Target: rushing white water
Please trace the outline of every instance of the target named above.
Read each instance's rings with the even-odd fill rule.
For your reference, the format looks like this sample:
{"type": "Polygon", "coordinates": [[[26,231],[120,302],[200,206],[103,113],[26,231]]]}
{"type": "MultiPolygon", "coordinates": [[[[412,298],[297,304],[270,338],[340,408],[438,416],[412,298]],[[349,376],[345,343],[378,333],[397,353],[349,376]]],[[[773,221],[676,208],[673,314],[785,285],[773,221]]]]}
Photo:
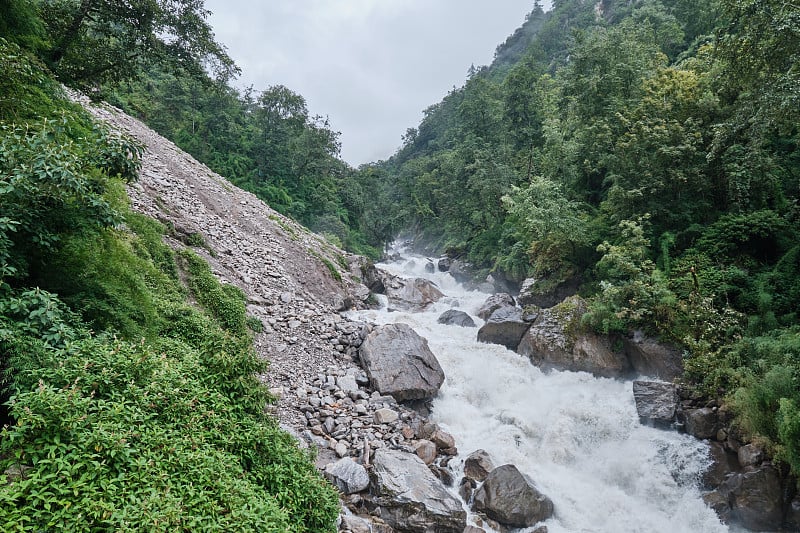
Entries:
{"type": "Polygon", "coordinates": [[[378,265],[400,276],[429,278],[448,296],[424,313],[390,312],[386,309],[358,312],[361,318],[380,324],[404,322],[428,340],[447,377],[433,405],[433,419],[456,438],[461,462],[472,451],[482,448],[489,452],[497,466],[511,462],[535,481],[539,489],[553,500],[556,515],[545,523],[551,533],[577,532],[608,533],[712,533],[729,531],[701,499],[698,482],[709,461],[707,447],[692,437],[639,425],[632,396],[632,382],[598,378],[586,373],[552,371],[544,373],[522,357],[500,346],[476,343],[476,329],[437,324],[437,318],[443,311],[456,307],[470,314],[480,326],[481,320],[474,316],[488,294],[467,291],[448,274],[424,272],[424,257],[378,265]]]}

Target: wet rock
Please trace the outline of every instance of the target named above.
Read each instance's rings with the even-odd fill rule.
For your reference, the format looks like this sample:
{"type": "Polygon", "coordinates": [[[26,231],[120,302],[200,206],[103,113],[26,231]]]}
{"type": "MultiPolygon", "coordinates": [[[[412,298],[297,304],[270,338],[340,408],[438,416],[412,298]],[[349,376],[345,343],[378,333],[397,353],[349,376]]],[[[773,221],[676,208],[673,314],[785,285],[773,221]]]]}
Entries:
{"type": "Polygon", "coordinates": [[[642,423],[665,428],[669,428],[675,419],[679,398],[676,386],[670,383],[645,381],[633,381],[633,393],[638,415],[642,423]]]}
{"type": "Polygon", "coordinates": [[[478,512],[484,513],[490,518],[502,524],[514,527],[530,527],[551,517],[553,513],[553,503],[548,497],[539,492],[530,478],[522,473],[513,465],[508,464],[494,469],[474,494],[473,509],[478,512]]]}
{"type": "Polygon", "coordinates": [[[380,517],[388,524],[399,531],[425,533],[433,531],[444,533],[462,533],[466,525],[466,515],[459,500],[452,495],[436,477],[419,457],[413,454],[383,448],[376,451],[374,460],[372,489],[376,496],[380,517]]]}
{"type": "Polygon", "coordinates": [[[442,292],[430,281],[422,278],[404,279],[384,272],[383,277],[383,281],[385,288],[385,293],[391,305],[399,309],[414,311],[423,311],[444,296],[442,292]]]}
{"type": "Polygon", "coordinates": [[[329,480],[344,494],[350,494],[360,492],[368,488],[370,481],[369,476],[364,466],[360,465],[349,458],[343,458],[336,462],[328,464],[325,468],[324,473],[325,477],[329,480]]]}
{"type": "Polygon", "coordinates": [[[465,461],[464,466],[464,476],[468,479],[480,482],[484,481],[495,467],[489,455],[485,450],[479,449],[469,455],[465,461]]]}
{"type": "Polygon", "coordinates": [[[630,373],[630,363],[625,355],[613,348],[609,338],[582,331],[580,327],[580,318],[586,311],[586,303],[582,298],[575,296],[550,309],[542,309],[538,317],[523,337],[516,351],[520,354],[528,357],[534,365],[544,369],[551,369],[589,372],[597,376],[606,377],[622,377],[630,373]]]}
{"type": "Polygon", "coordinates": [[[771,464],[758,467],[752,467],[730,478],[724,485],[729,491],[732,505],[731,520],[749,529],[757,531],[773,531],[781,528],[783,520],[783,490],[780,475],[771,464]]]}
{"type": "Polygon", "coordinates": [[[709,455],[712,463],[703,475],[703,482],[706,487],[717,489],[731,476],[740,472],[736,454],[728,450],[719,442],[711,441],[709,447],[709,455]]]}
{"type": "Polygon", "coordinates": [[[452,260],[448,272],[460,283],[468,283],[472,280],[473,274],[473,268],[471,264],[460,260],[452,260]]]}
{"type": "Polygon", "coordinates": [[[454,437],[450,434],[440,429],[436,429],[430,436],[430,440],[436,445],[438,449],[450,449],[455,447],[455,441],[454,437]]]}
{"type": "Polygon", "coordinates": [[[623,344],[624,350],[630,361],[634,371],[641,375],[655,377],[667,381],[672,381],[679,377],[683,374],[683,359],[681,350],[673,346],[659,342],[646,336],[640,331],[635,331],[632,337],[623,337],[623,344]]]}
{"type": "Polygon", "coordinates": [[[797,495],[790,503],[787,510],[785,524],[788,531],[800,531],[800,495],[797,495]]]}
{"type": "Polygon", "coordinates": [[[475,489],[478,485],[476,481],[468,478],[467,477],[463,477],[459,486],[459,494],[465,502],[470,503],[475,489]]]}
{"type": "Polygon", "coordinates": [[[528,321],[524,320],[522,310],[514,307],[501,307],[495,311],[478,331],[477,339],[479,342],[502,345],[511,350],[516,350],[526,332],[531,325],[528,321]]]}
{"type": "Polygon", "coordinates": [[[360,359],[369,379],[371,386],[382,394],[390,394],[398,401],[433,398],[444,381],[444,374],[437,360],[429,348],[427,341],[405,324],[393,324],[376,327],[365,339],[359,350],[360,359]]]}
{"type": "Polygon", "coordinates": [[[544,278],[542,279],[528,278],[521,283],[518,299],[519,306],[536,306],[542,308],[548,308],[558,304],[566,298],[576,294],[581,282],[578,277],[571,277],[560,282],[544,278]]]}
{"type": "Polygon", "coordinates": [[[448,256],[444,256],[439,258],[437,262],[437,267],[440,272],[448,272],[450,268],[451,264],[451,260],[448,256]]]}
{"type": "Polygon", "coordinates": [[[498,293],[489,296],[479,309],[477,314],[481,319],[486,320],[497,310],[504,307],[515,307],[515,300],[510,294],[504,293],[498,293]]]}
{"type": "Polygon", "coordinates": [[[427,273],[434,273],[436,269],[435,265],[434,264],[430,258],[426,263],[424,268],[427,273]]]}
{"type": "Polygon", "coordinates": [[[720,427],[719,420],[716,411],[712,408],[703,408],[699,409],[686,410],[685,416],[686,432],[699,439],[710,439],[715,437],[720,427]]]}
{"type": "Polygon", "coordinates": [[[471,317],[466,313],[462,311],[453,309],[446,311],[438,318],[437,322],[440,324],[461,326],[462,327],[476,327],[476,325],[471,317]]]}

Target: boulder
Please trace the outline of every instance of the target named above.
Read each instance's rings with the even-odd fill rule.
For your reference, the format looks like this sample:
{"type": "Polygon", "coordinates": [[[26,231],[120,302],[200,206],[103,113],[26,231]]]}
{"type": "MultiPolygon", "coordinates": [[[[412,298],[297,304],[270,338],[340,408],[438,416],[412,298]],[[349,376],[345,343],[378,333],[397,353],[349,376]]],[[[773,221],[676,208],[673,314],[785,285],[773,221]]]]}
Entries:
{"type": "Polygon", "coordinates": [[[420,457],[426,465],[432,464],[436,458],[437,454],[437,446],[432,442],[424,439],[417,442],[413,447],[414,451],[418,457],[420,457]]]}
{"type": "Polygon", "coordinates": [[[495,467],[488,453],[484,449],[479,449],[469,455],[465,461],[464,466],[464,474],[465,478],[479,482],[484,481],[495,467]]]}
{"type": "Polygon", "coordinates": [[[539,522],[550,518],[553,514],[553,503],[549,498],[538,491],[532,480],[522,473],[513,465],[507,464],[494,469],[474,494],[473,509],[504,525],[515,527],[530,527],[539,522]]]}
{"type": "Polygon", "coordinates": [[[548,308],[558,304],[568,297],[575,295],[578,291],[581,281],[578,277],[571,277],[561,281],[546,279],[527,278],[521,283],[518,299],[519,305],[524,306],[536,306],[542,308],[548,308]]]}
{"type": "Polygon", "coordinates": [[[451,266],[451,260],[448,256],[443,256],[437,260],[437,267],[440,272],[448,272],[451,266]]]}
{"type": "Polygon", "coordinates": [[[370,481],[366,468],[349,458],[343,458],[336,462],[328,464],[325,468],[324,472],[324,476],[330,481],[344,494],[350,494],[363,491],[368,488],[370,481]]]}
{"type": "Polygon", "coordinates": [[[746,469],[743,473],[734,475],[726,481],[720,491],[728,492],[731,505],[731,521],[739,524],[750,530],[759,531],[774,531],[781,528],[783,521],[783,488],[779,472],[771,465],[766,464],[759,467],[753,467],[746,469]]]}
{"type": "Polygon", "coordinates": [[[362,365],[366,372],[371,386],[381,394],[393,396],[397,401],[429,399],[435,396],[444,381],[444,374],[438,361],[430,350],[426,339],[420,336],[406,324],[393,324],[376,327],[366,338],[358,351],[362,365]]]}
{"type": "Polygon", "coordinates": [[[735,474],[740,472],[739,466],[736,454],[728,450],[719,442],[715,441],[711,441],[709,447],[709,456],[711,460],[711,464],[703,475],[703,482],[706,487],[713,489],[720,487],[728,478],[735,474]]]}
{"type": "Polygon", "coordinates": [[[390,304],[397,308],[416,312],[424,310],[444,296],[442,292],[430,281],[422,278],[406,279],[383,272],[383,283],[385,287],[385,292],[390,304]]]}
{"type": "Polygon", "coordinates": [[[496,293],[489,296],[479,309],[477,314],[481,319],[486,320],[497,310],[504,307],[515,307],[515,300],[509,293],[496,293]]]}
{"type": "Polygon", "coordinates": [[[633,393],[637,411],[640,421],[644,424],[667,428],[674,422],[679,401],[677,387],[670,383],[646,381],[633,381],[633,393]]]}
{"type": "Polygon", "coordinates": [[[469,263],[464,262],[460,260],[452,260],[448,272],[460,283],[467,283],[471,281],[473,276],[472,267],[469,263]]]}
{"type": "Polygon", "coordinates": [[[529,321],[524,320],[523,313],[521,309],[514,307],[501,307],[493,313],[482,327],[478,330],[477,340],[484,343],[499,344],[504,346],[511,350],[516,350],[523,336],[531,325],[529,321]]]}
{"type": "Polygon", "coordinates": [[[431,259],[430,260],[429,258],[425,264],[424,268],[427,273],[434,273],[436,269],[435,265],[431,259]]]}
{"type": "Polygon", "coordinates": [[[373,465],[372,489],[376,497],[380,517],[398,532],[413,532],[426,533],[434,531],[442,533],[462,533],[466,526],[466,514],[459,500],[450,493],[420,458],[413,454],[385,448],[376,449],[373,465]]]}
{"type": "Polygon", "coordinates": [[[743,467],[754,466],[761,464],[765,457],[765,453],[763,447],[759,445],[750,443],[752,444],[741,446],[737,452],[738,463],[743,467]]]}
{"type": "Polygon", "coordinates": [[[785,524],[788,531],[800,531],[800,495],[797,495],[790,503],[787,510],[785,524]]]}
{"type": "Polygon", "coordinates": [[[444,312],[437,320],[438,324],[453,325],[464,327],[476,327],[476,325],[472,318],[465,312],[453,309],[444,312]]]}
{"type": "Polygon", "coordinates": [[[551,369],[589,372],[600,377],[621,377],[630,374],[630,362],[623,353],[614,349],[610,338],[580,331],[580,318],[586,311],[586,302],[576,295],[549,309],[542,309],[532,326],[525,333],[516,350],[520,354],[528,357],[534,365],[544,369],[551,369]]]}
{"type": "Polygon", "coordinates": [[[711,439],[715,437],[720,428],[719,417],[714,409],[706,407],[704,408],[687,410],[685,414],[685,424],[687,433],[699,439],[711,439]]]}
{"type": "Polygon", "coordinates": [[[635,331],[632,336],[623,338],[623,348],[635,372],[641,375],[653,377],[672,382],[683,374],[683,358],[681,350],[673,346],[659,342],[646,336],[640,331],[635,331]]]}

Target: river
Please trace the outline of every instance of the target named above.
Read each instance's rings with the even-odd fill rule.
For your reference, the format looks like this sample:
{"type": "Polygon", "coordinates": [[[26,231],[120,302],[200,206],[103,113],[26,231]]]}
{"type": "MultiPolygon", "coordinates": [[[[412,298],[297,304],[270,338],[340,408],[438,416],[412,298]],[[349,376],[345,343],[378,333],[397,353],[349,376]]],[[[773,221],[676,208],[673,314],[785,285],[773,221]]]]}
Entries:
{"type": "Polygon", "coordinates": [[[402,259],[377,266],[403,277],[424,277],[434,282],[447,296],[425,312],[413,313],[383,309],[357,312],[360,318],[377,324],[406,323],[427,340],[445,372],[446,379],[433,405],[432,419],[455,437],[460,455],[451,465],[460,465],[473,450],[485,449],[497,466],[511,462],[534,480],[541,491],[553,500],[556,515],[545,523],[551,533],[713,533],[730,531],[702,501],[699,480],[709,463],[707,445],[684,434],[642,426],[638,420],[632,395],[632,382],[600,378],[581,372],[541,371],[524,358],[500,346],[476,343],[477,329],[437,324],[439,314],[454,307],[470,314],[479,326],[483,323],[475,314],[489,294],[466,290],[448,274],[425,272],[426,258],[405,254],[402,259]]]}

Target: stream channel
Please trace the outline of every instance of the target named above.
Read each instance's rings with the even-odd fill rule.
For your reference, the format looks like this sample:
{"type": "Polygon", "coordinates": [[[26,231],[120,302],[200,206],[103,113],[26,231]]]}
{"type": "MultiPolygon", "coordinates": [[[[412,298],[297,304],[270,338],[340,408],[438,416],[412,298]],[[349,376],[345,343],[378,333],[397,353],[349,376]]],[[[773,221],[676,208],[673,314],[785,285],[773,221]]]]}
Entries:
{"type": "Polygon", "coordinates": [[[489,294],[464,289],[450,274],[425,272],[426,258],[403,252],[403,259],[377,265],[382,269],[406,278],[423,277],[432,280],[446,296],[424,312],[389,311],[384,297],[382,309],[356,312],[356,317],[378,324],[406,323],[427,340],[447,378],[434,401],[431,418],[455,437],[460,456],[452,461],[457,486],[464,458],[479,448],[488,451],[496,467],[510,462],[532,478],[539,489],[553,500],[556,515],[545,523],[550,533],[713,533],[731,531],[701,499],[700,477],[709,464],[707,445],[685,434],[640,425],[632,396],[632,382],[595,377],[583,372],[541,371],[523,357],[498,345],[476,343],[477,329],[437,324],[438,316],[452,307],[469,313],[479,328],[483,322],[475,314],[489,294]]]}

